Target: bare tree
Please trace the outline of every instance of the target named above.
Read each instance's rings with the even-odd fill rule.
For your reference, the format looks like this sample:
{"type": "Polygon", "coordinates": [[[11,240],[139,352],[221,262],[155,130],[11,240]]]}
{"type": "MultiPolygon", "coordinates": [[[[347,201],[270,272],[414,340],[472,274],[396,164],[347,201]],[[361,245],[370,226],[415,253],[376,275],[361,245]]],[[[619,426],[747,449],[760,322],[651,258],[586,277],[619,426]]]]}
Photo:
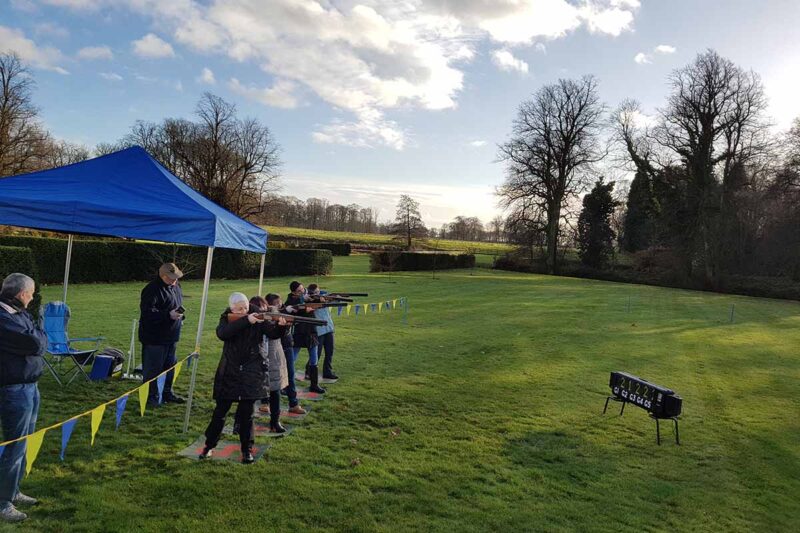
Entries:
{"type": "Polygon", "coordinates": [[[546,261],[548,273],[558,273],[559,268],[558,248],[560,228],[565,206],[586,188],[591,167],[603,158],[606,153],[600,148],[599,136],[605,109],[598,96],[596,79],[590,75],[577,80],[560,80],[554,84],[544,86],[529,100],[523,102],[513,123],[511,139],[499,147],[499,159],[507,164],[507,178],[498,191],[503,208],[515,210],[522,204],[525,212],[531,212],[534,205],[545,215],[546,247],[546,261]]]}
{"type": "Polygon", "coordinates": [[[397,205],[396,217],[392,232],[396,236],[406,241],[407,248],[411,250],[412,244],[412,238],[427,237],[427,229],[422,221],[419,209],[419,203],[407,195],[402,195],[397,205]]]}
{"type": "Polygon", "coordinates": [[[38,120],[38,109],[32,104],[32,92],[36,83],[16,53],[1,53],[0,58],[0,176],[7,176],[37,170],[41,167],[41,159],[45,144],[49,139],[47,132],[42,128],[38,120]]]}
{"type": "Polygon", "coordinates": [[[711,49],[697,56],[693,63],[674,72],[670,78],[671,93],[665,108],[660,111],[660,122],[652,137],[685,168],[691,221],[693,247],[703,264],[705,282],[710,285],[716,284],[719,267],[718,239],[716,235],[718,217],[725,214],[726,207],[724,189],[733,187],[739,170],[767,150],[766,124],[763,118],[766,102],[761,81],[757,74],[742,69],[711,49]]]}

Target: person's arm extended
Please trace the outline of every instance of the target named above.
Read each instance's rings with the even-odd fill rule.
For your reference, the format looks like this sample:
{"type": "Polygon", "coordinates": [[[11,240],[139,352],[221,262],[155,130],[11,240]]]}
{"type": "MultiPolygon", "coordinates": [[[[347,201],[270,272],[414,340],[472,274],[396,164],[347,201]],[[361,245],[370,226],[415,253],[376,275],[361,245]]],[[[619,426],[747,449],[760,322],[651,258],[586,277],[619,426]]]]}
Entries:
{"type": "Polygon", "coordinates": [[[34,325],[30,327],[12,320],[5,320],[0,331],[0,351],[13,356],[42,356],[47,348],[47,338],[45,333],[39,328],[34,325]]]}
{"type": "Polygon", "coordinates": [[[216,330],[217,337],[223,341],[228,340],[247,328],[250,324],[246,316],[234,321],[228,321],[228,314],[222,316],[216,330]]]}

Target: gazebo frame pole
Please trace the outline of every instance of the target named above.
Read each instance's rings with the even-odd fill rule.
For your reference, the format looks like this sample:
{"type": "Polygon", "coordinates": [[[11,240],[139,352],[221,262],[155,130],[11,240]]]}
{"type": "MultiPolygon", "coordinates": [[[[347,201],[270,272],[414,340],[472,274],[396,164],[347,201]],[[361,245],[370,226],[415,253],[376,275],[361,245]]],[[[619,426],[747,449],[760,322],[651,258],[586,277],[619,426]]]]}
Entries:
{"type": "Polygon", "coordinates": [[[65,269],[63,287],[63,296],[62,301],[66,304],[67,300],[67,296],[72,252],[73,244],[73,240],[74,236],[69,233],[68,238],[66,256],[65,269]]]}
{"type": "Polygon", "coordinates": [[[259,282],[258,289],[258,295],[263,296],[262,291],[264,274],[266,253],[262,254],[260,268],[259,282]]]}
{"type": "Polygon", "coordinates": [[[195,385],[197,368],[199,361],[200,348],[207,305],[208,294],[213,257],[214,247],[209,247],[207,255],[202,298],[195,346],[193,356],[189,362],[193,361],[192,370],[183,429],[184,433],[188,432],[189,423],[195,385]]]}

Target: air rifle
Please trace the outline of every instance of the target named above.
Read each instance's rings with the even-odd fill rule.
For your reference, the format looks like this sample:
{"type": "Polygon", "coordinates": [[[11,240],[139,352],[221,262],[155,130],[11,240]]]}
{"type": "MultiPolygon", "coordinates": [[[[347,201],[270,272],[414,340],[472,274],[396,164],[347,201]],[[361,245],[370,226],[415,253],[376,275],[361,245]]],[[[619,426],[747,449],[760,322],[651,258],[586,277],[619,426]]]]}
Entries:
{"type": "MultiPolygon", "coordinates": [[[[306,323],[318,326],[324,326],[328,324],[325,320],[274,312],[260,312],[255,313],[257,318],[276,322],[281,318],[285,319],[287,324],[300,323],[306,323]]],[[[248,314],[229,313],[227,316],[229,323],[247,317],[248,314]]]]}
{"type": "Polygon", "coordinates": [[[307,297],[306,302],[309,303],[336,303],[345,302],[350,303],[354,301],[352,298],[343,297],[339,296],[333,296],[327,294],[323,295],[315,295],[311,297],[307,297]]]}
{"type": "Polygon", "coordinates": [[[329,297],[342,297],[346,298],[359,297],[366,297],[370,295],[367,293],[359,293],[337,292],[328,292],[322,296],[329,297]]]}
{"type": "Polygon", "coordinates": [[[321,308],[338,307],[345,307],[349,304],[345,303],[333,303],[311,302],[312,303],[292,304],[286,305],[285,308],[290,308],[302,311],[313,311],[321,308]]]}

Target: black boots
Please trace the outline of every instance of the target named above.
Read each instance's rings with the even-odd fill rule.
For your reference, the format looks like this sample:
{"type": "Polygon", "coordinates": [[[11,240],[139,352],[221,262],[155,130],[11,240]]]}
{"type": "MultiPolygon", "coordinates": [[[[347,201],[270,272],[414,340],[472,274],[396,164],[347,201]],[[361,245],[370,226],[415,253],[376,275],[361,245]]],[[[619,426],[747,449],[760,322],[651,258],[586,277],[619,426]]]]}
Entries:
{"type": "Polygon", "coordinates": [[[319,386],[319,370],[317,365],[309,365],[308,370],[309,370],[310,384],[309,391],[316,393],[324,394],[326,391],[325,389],[319,386]]]}
{"type": "Polygon", "coordinates": [[[323,378],[328,379],[338,379],[338,376],[333,372],[332,367],[332,355],[329,355],[326,351],[323,364],[323,378]]]}
{"type": "Polygon", "coordinates": [[[311,378],[310,377],[309,369],[311,365],[307,362],[305,367],[304,380],[307,381],[311,378]]]}
{"type": "Polygon", "coordinates": [[[269,401],[270,407],[270,431],[274,433],[285,433],[286,429],[280,424],[280,395],[278,391],[270,391],[269,401]]]}

